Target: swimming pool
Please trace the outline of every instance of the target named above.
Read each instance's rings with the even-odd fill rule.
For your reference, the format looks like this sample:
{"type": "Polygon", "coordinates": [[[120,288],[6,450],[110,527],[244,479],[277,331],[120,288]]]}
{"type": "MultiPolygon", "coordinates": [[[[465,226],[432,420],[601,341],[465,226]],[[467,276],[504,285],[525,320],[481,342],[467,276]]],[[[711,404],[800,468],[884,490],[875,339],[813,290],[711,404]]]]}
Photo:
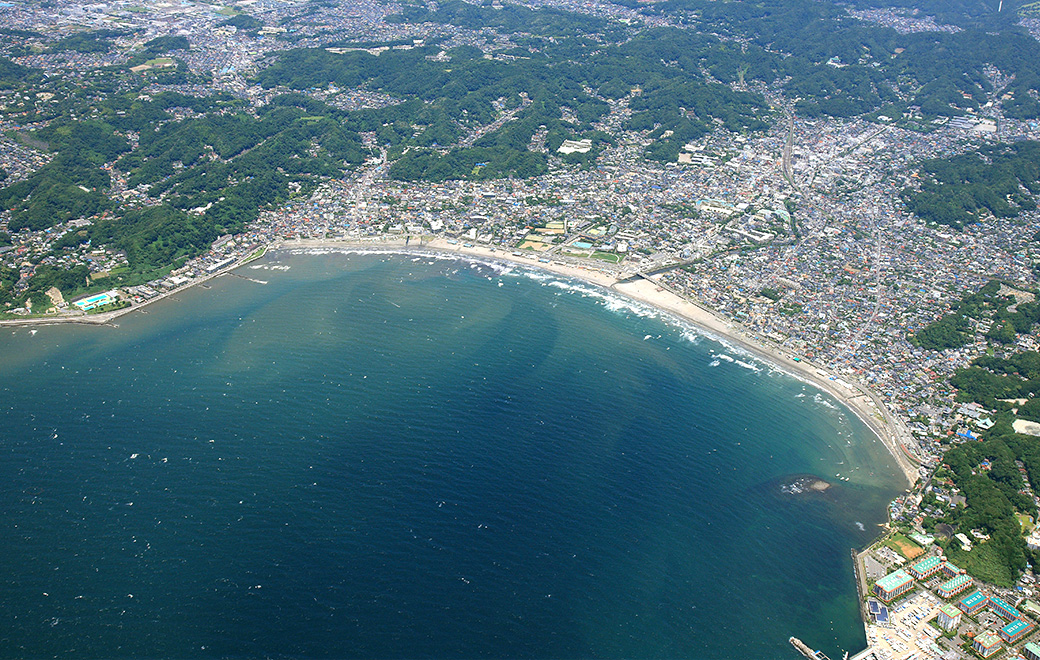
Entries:
{"type": "Polygon", "coordinates": [[[83,300],[75,301],[73,304],[85,311],[88,311],[102,305],[107,304],[116,300],[116,295],[112,291],[99,294],[96,294],[83,300]]]}

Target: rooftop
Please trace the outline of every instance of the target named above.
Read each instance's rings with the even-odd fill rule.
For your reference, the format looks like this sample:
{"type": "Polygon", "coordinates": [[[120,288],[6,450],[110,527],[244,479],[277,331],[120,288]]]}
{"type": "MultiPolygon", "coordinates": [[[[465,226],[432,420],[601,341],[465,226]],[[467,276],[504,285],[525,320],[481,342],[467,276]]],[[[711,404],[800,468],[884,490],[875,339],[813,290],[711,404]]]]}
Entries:
{"type": "Polygon", "coordinates": [[[961,574],[954,577],[940,585],[940,589],[949,591],[954,589],[972,581],[971,577],[965,574],[961,574]]]}
{"type": "Polygon", "coordinates": [[[964,597],[960,602],[966,606],[971,607],[983,601],[987,598],[981,591],[976,590],[975,592],[964,597]]]}
{"type": "Polygon", "coordinates": [[[988,648],[1000,642],[1000,639],[997,634],[989,630],[987,630],[980,633],[976,636],[975,641],[985,648],[988,648]]]}
{"type": "Polygon", "coordinates": [[[1013,614],[1017,617],[1018,611],[1012,606],[1002,599],[993,595],[990,599],[991,604],[1013,614]]]}
{"type": "Polygon", "coordinates": [[[913,569],[921,573],[927,572],[940,565],[943,561],[941,557],[934,555],[924,558],[917,562],[912,567],[913,569]]]}
{"type": "Polygon", "coordinates": [[[886,591],[891,591],[900,587],[913,579],[905,570],[899,569],[877,580],[876,584],[886,591]]]}
{"type": "Polygon", "coordinates": [[[1020,618],[1005,625],[1002,630],[1006,636],[1012,637],[1021,632],[1030,628],[1031,624],[1020,618]]]}
{"type": "Polygon", "coordinates": [[[947,603],[942,603],[939,607],[940,611],[945,614],[949,617],[954,618],[960,615],[962,613],[958,609],[951,604],[947,603]]]}

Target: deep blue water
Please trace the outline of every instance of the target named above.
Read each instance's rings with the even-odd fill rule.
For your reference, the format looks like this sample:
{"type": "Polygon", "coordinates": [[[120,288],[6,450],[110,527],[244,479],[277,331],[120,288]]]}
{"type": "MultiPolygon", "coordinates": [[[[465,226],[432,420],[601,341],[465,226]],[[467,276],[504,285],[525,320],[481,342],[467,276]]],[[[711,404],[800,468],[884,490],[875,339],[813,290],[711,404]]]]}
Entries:
{"type": "Polygon", "coordinates": [[[857,419],[812,388],[654,314],[577,283],[450,260],[406,256],[277,254],[237,273],[260,283],[228,275],[118,320],[118,327],[48,327],[0,331],[0,606],[0,657],[693,658],[796,658],[786,639],[793,634],[835,656],[864,647],[849,551],[874,536],[887,502],[903,487],[890,457],[857,419]],[[784,495],[779,488],[798,474],[815,474],[836,484],[824,495],[784,495]],[[715,357],[719,352],[756,366],[758,372],[715,357]]]}

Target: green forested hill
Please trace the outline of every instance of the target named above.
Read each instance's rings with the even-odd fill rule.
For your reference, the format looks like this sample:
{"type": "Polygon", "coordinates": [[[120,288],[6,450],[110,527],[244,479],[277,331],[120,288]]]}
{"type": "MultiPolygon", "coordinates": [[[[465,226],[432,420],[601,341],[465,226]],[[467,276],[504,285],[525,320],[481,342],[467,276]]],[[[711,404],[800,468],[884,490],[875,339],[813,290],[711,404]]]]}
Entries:
{"type": "Polygon", "coordinates": [[[959,228],[990,215],[1000,218],[1016,217],[1021,211],[1035,210],[1036,206],[1035,196],[1040,190],[1040,143],[1028,141],[1012,144],[1002,144],[983,147],[977,150],[950,158],[929,160],[922,163],[919,170],[920,182],[919,189],[907,188],[901,194],[909,209],[926,220],[959,228]]]}
{"type": "Polygon", "coordinates": [[[172,257],[195,252],[210,243],[218,234],[236,230],[257,217],[260,208],[288,199],[290,181],[311,185],[317,178],[342,175],[346,168],[361,163],[366,156],[356,132],[342,124],[343,113],[302,96],[284,95],[255,114],[245,113],[241,102],[220,96],[200,99],[170,93],[151,98],[129,94],[109,96],[98,109],[99,120],[83,121],[58,120],[32,134],[32,140],[54,153],[54,158],[27,179],[0,190],[0,204],[11,210],[10,229],[43,229],[80,217],[91,217],[117,208],[107,195],[112,177],[101,166],[109,162],[126,175],[128,188],[144,186],[150,196],[165,198],[162,206],[109,214],[79,239],[107,243],[125,250],[134,268],[143,271],[167,265],[172,257]],[[177,107],[191,108],[200,115],[178,120],[168,110],[177,107]],[[140,132],[136,149],[123,135],[125,131],[140,132]],[[187,210],[206,207],[205,215],[189,214],[187,210]]]}
{"type": "MultiPolygon", "coordinates": [[[[446,0],[440,4],[406,3],[392,22],[443,24],[469,30],[490,30],[510,41],[508,48],[487,53],[471,45],[441,53],[441,41],[374,54],[355,50],[347,35],[332,48],[302,48],[272,53],[253,81],[278,93],[262,108],[223,94],[193,97],[175,93],[144,94],[150,82],[179,83],[189,79],[184,69],[138,77],[119,67],[102,67],[65,83],[0,58],[0,86],[31,92],[57,90],[56,103],[36,104],[28,93],[5,111],[20,121],[46,127],[19,137],[50,152],[50,162],[24,180],[0,190],[0,201],[11,213],[11,229],[41,229],[82,216],[99,220],[75,237],[121,246],[140,271],[160,266],[167,259],[201,249],[214,234],[232,231],[288,197],[294,183],[304,192],[323,178],[339,176],[369,155],[358,134],[370,132],[392,160],[390,175],[404,180],[468,178],[527,177],[546,172],[555,149],[566,139],[592,139],[593,151],[564,159],[588,167],[615,137],[596,130],[596,123],[622,98],[632,113],[622,130],[639,132],[648,142],[644,157],[673,163],[684,144],[718,127],[745,134],[769,127],[776,114],[759,91],[768,87],[782,91],[802,117],[849,117],[919,106],[923,121],[983,106],[994,92],[985,68],[991,64],[1012,79],[1002,103],[1008,117],[1040,118],[1040,44],[1009,22],[991,17],[990,0],[920,0],[916,6],[964,29],[959,33],[902,33],[850,17],[845,4],[807,0],[621,2],[640,13],[623,21],[555,10],[446,0]],[[381,92],[396,104],[346,112],[313,98],[331,87],[381,92]],[[127,186],[162,200],[156,209],[127,208],[109,198],[113,174],[126,177],[127,186]],[[532,136],[543,132],[546,151],[530,151],[532,136]],[[647,27],[650,20],[664,17],[673,27],[647,27]],[[507,111],[512,119],[479,134],[507,111]]],[[[958,226],[988,213],[1007,218],[1034,205],[1039,155],[1035,145],[1018,144],[922,165],[922,187],[903,192],[908,205],[923,218],[958,226]]],[[[105,53],[124,33],[112,31],[83,32],[59,38],[9,32],[2,39],[37,38],[46,52],[105,53]]],[[[184,36],[163,36],[143,43],[131,52],[130,63],[192,47],[184,36]]],[[[954,323],[921,334],[923,341],[954,342],[964,331],[954,323]]],[[[264,21],[244,14],[223,22],[254,35],[264,21]]],[[[1004,12],[1011,16],[1021,3],[1007,0],[1004,12]]],[[[873,7],[875,0],[853,0],[853,7],[873,7]]],[[[285,25],[314,13],[314,6],[285,25]]]]}

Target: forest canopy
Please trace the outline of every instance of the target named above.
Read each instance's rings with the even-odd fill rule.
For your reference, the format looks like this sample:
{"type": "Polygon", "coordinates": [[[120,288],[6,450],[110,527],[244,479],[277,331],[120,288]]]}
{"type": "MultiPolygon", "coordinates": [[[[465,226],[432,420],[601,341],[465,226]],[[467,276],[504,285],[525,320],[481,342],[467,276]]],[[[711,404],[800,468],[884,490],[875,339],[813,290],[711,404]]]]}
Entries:
{"type": "Polygon", "coordinates": [[[1023,211],[1036,210],[1035,196],[1040,190],[1040,142],[1025,141],[1012,144],[1001,144],[989,146],[949,158],[929,160],[921,163],[919,171],[920,181],[918,188],[905,188],[900,195],[909,209],[925,220],[958,228],[989,216],[1000,218],[1013,218],[1023,211]]]}

